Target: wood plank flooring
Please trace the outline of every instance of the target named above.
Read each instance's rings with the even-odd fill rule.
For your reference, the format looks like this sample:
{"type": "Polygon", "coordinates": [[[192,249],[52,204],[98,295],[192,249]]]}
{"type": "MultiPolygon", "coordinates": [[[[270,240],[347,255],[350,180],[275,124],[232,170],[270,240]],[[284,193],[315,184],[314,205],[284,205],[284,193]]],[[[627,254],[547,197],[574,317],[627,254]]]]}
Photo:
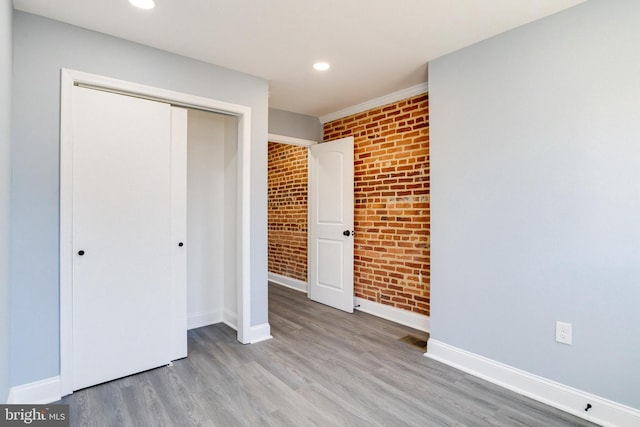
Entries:
{"type": "Polygon", "coordinates": [[[418,426],[592,426],[592,424],[424,357],[422,349],[400,340],[409,335],[426,341],[427,334],[360,312],[349,314],[309,301],[304,294],[277,285],[269,284],[269,309],[273,340],[251,345],[240,345],[235,338],[235,331],[223,324],[214,325],[189,331],[189,357],[175,362],[173,366],[160,368],[75,392],[61,401],[70,405],[72,426],[418,426]]]}

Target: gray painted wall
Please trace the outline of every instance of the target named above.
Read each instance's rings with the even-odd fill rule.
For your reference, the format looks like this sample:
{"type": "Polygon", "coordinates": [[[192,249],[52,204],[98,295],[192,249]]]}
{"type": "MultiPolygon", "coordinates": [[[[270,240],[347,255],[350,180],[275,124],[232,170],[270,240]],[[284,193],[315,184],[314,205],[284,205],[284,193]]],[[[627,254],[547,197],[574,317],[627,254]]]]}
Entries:
{"type": "Polygon", "coordinates": [[[265,80],[29,14],[15,12],[13,26],[14,75],[13,84],[13,182],[12,223],[14,234],[12,245],[12,385],[19,385],[59,375],[59,290],[58,268],[59,246],[59,167],[60,71],[63,67],[248,106],[252,108],[251,247],[251,325],[267,323],[267,229],[266,207],[268,103],[268,85],[265,80]]]}
{"type": "Polygon", "coordinates": [[[323,138],[323,127],[318,117],[310,116],[281,110],[270,108],[268,124],[269,133],[321,142],[323,138]]]}
{"type": "Polygon", "coordinates": [[[10,383],[9,375],[10,369],[9,353],[10,333],[10,211],[11,155],[10,151],[11,96],[12,46],[12,2],[8,0],[2,0],[0,7],[0,403],[6,402],[10,383]]]}
{"type": "Polygon", "coordinates": [[[429,66],[430,86],[432,221],[432,338],[602,397],[640,409],[640,332],[640,73],[640,2],[633,0],[594,0],[435,60],[429,66]],[[554,342],[555,320],[573,323],[573,346],[554,342]]]}

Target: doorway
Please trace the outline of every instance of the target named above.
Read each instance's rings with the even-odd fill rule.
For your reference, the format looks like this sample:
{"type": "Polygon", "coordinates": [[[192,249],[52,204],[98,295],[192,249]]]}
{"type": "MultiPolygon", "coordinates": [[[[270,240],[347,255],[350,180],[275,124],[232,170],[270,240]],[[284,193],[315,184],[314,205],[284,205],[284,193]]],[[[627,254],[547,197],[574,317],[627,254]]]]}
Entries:
{"type": "Polygon", "coordinates": [[[273,282],[302,292],[307,293],[307,281],[308,211],[307,206],[308,194],[308,147],[278,142],[274,136],[270,134],[268,149],[268,262],[269,280],[273,282]]]}
{"type": "MultiPolygon", "coordinates": [[[[235,159],[236,183],[237,192],[231,197],[235,200],[233,216],[237,218],[236,225],[228,228],[236,233],[226,235],[226,239],[232,239],[235,235],[235,249],[230,252],[235,254],[235,298],[237,339],[244,344],[257,341],[250,331],[250,298],[249,253],[250,150],[250,125],[251,121],[250,108],[242,106],[117,80],[71,70],[61,70],[61,98],[60,235],[60,346],[61,368],[60,377],[61,395],[73,393],[73,262],[74,258],[73,235],[73,140],[72,112],[73,108],[73,87],[80,86],[150,100],[163,102],[174,106],[221,113],[234,117],[235,122],[230,121],[227,126],[235,128],[235,137],[236,148],[234,156],[224,159],[230,161],[235,159]]],[[[172,335],[182,332],[177,330],[167,332],[172,335]]]]}
{"type": "Polygon", "coordinates": [[[187,109],[187,240],[187,330],[222,322],[237,330],[237,271],[237,202],[237,117],[201,110],[187,109]]]}
{"type": "Polygon", "coordinates": [[[320,145],[308,140],[269,134],[269,190],[268,194],[269,238],[269,278],[272,282],[307,293],[311,299],[348,312],[353,312],[353,137],[320,145]],[[322,236],[315,233],[324,224],[322,236]],[[325,184],[317,185],[321,181],[325,184]]]}

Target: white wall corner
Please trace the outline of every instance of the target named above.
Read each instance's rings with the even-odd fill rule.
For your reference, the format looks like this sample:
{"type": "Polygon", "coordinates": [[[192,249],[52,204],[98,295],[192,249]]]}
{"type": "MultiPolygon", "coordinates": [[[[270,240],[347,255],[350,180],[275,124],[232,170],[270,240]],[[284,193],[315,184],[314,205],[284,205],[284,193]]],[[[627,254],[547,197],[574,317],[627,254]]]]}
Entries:
{"type": "Polygon", "coordinates": [[[298,291],[306,293],[308,292],[308,283],[297,279],[270,272],[268,274],[268,280],[279,285],[298,291]]]}
{"type": "Polygon", "coordinates": [[[399,91],[388,94],[384,96],[367,101],[323,116],[319,118],[322,124],[345,117],[356,114],[408,98],[428,92],[428,83],[423,83],[399,91]]]}
{"type": "Polygon", "coordinates": [[[354,306],[356,310],[370,314],[419,330],[428,332],[430,329],[430,318],[427,316],[415,313],[405,310],[371,301],[358,297],[354,297],[354,306]]]}
{"type": "Polygon", "coordinates": [[[268,322],[263,324],[250,327],[249,336],[246,341],[251,344],[253,344],[273,338],[271,337],[270,330],[270,326],[268,322]]]}
{"type": "Polygon", "coordinates": [[[234,312],[230,310],[225,308],[223,312],[223,319],[222,321],[228,326],[237,331],[237,314],[234,312]]]}
{"type": "Polygon", "coordinates": [[[7,404],[48,404],[60,400],[62,396],[61,394],[60,377],[58,376],[22,385],[12,387],[9,392],[7,404]]]}
{"type": "Polygon", "coordinates": [[[219,309],[210,311],[189,314],[187,320],[187,328],[188,330],[206,326],[218,323],[223,322],[223,314],[222,310],[219,309]]]}
{"type": "Polygon", "coordinates": [[[640,410],[629,407],[595,395],[591,394],[484,357],[433,339],[429,339],[425,356],[448,365],[495,384],[571,414],[603,426],[640,426],[640,410]],[[588,412],[584,411],[588,403],[592,405],[588,412]]]}

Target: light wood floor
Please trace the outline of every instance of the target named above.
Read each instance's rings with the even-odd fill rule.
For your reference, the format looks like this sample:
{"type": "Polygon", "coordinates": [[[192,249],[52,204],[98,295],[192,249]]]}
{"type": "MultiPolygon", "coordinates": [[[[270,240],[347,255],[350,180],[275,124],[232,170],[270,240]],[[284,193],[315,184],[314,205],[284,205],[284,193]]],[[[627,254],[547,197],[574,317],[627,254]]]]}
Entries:
{"type": "Polygon", "coordinates": [[[241,345],[235,339],[235,331],[222,324],[196,329],[189,332],[189,358],[174,362],[174,366],[160,368],[79,391],[63,399],[61,403],[70,404],[72,426],[269,426],[588,426],[592,424],[496,386],[424,357],[423,349],[399,340],[409,335],[426,340],[426,334],[359,312],[349,314],[309,301],[304,294],[271,284],[269,288],[269,310],[273,339],[253,345],[241,345]]]}

